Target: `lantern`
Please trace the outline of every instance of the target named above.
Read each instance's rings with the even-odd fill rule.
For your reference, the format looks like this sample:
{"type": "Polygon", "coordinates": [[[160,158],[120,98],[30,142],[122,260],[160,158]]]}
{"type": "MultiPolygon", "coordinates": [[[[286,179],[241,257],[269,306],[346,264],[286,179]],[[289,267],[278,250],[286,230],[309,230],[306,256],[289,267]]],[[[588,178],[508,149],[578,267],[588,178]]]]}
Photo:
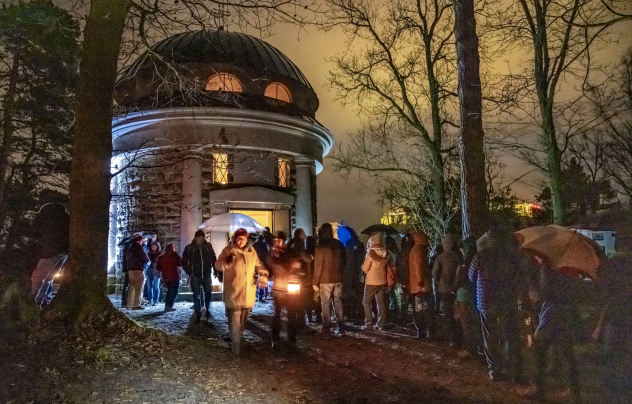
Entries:
{"type": "Polygon", "coordinates": [[[292,295],[296,295],[300,293],[300,284],[299,280],[297,276],[291,276],[288,281],[287,288],[287,290],[288,294],[292,295]]]}

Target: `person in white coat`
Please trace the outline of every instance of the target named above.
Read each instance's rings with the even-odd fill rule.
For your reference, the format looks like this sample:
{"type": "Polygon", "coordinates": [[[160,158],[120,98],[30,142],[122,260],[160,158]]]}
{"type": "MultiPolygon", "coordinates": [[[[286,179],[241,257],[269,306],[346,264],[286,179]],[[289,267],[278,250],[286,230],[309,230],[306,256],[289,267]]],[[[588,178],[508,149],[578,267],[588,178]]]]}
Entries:
{"type": "Polygon", "coordinates": [[[268,271],[263,266],[254,248],[248,244],[248,232],[244,229],[239,229],[234,233],[232,243],[224,248],[217,260],[215,267],[217,271],[223,272],[223,297],[232,345],[232,353],[241,354],[241,344],[246,323],[251,309],[254,305],[256,299],[257,279],[256,275],[268,275],[268,271]]]}

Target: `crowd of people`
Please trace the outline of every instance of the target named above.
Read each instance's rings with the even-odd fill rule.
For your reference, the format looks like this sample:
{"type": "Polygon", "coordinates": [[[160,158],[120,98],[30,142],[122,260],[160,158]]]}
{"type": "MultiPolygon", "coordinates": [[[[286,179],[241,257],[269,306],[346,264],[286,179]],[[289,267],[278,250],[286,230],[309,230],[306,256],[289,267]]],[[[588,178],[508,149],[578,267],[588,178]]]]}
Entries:
{"type": "Polygon", "coordinates": [[[280,343],[282,311],[286,311],[288,344],[295,344],[301,328],[308,322],[322,323],[321,337],[344,336],[353,320],[363,321],[360,332],[384,332],[388,324],[412,324],[414,335],[419,338],[444,341],[457,348],[459,357],[480,358],[487,366],[490,379],[523,382],[522,348],[524,335],[529,333],[529,343],[535,342],[537,361],[535,384],[524,391],[524,396],[543,398],[547,355],[552,351],[568,370],[568,394],[575,403],[579,401],[579,377],[572,344],[578,334],[579,314],[573,293],[558,293],[559,290],[572,290],[572,279],[554,272],[543,258],[521,254],[516,247],[509,227],[495,222],[478,242],[470,237],[459,243],[454,235],[446,235],[431,255],[429,239],[423,232],[411,231],[400,240],[380,232],[370,235],[366,248],[357,240],[351,240],[345,245],[334,237],[333,225],[326,223],[319,228],[318,237],[308,237],[302,229],[297,229],[289,240],[281,231],[273,236],[268,229],[259,235],[252,235],[242,228],[234,233],[230,242],[217,257],[204,232],[199,230],[180,258],[172,243],[162,252],[155,238],[144,244],[143,236],[135,235],[125,253],[125,284],[123,307],[141,309],[140,298],[145,272],[147,280],[146,301],[156,305],[160,291],[154,279],[161,277],[166,288],[165,311],[172,311],[180,283],[180,266],[188,276],[193,294],[195,322],[205,314],[209,319],[213,277],[223,284],[223,296],[233,353],[240,354],[245,325],[253,306],[258,302],[267,304],[270,295],[275,303],[270,336],[273,346],[280,343]],[[537,325],[532,329],[522,329],[526,325],[537,325]]]}

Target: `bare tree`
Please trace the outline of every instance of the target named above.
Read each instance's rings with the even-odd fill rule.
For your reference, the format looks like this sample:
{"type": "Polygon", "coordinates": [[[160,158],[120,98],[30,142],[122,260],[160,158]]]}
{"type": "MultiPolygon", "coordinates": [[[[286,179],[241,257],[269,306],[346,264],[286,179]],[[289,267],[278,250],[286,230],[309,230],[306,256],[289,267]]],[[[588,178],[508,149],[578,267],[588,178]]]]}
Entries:
{"type": "Polygon", "coordinates": [[[606,74],[606,79],[598,85],[591,86],[586,91],[601,122],[600,130],[587,142],[586,147],[592,155],[600,156],[599,164],[596,168],[603,171],[614,181],[618,188],[627,197],[628,202],[632,201],[632,50],[629,50],[619,63],[606,74]]]}
{"type": "MultiPolygon", "coordinates": [[[[530,87],[537,96],[537,112],[534,117],[540,129],[540,145],[545,154],[544,159],[537,159],[537,166],[543,169],[547,176],[552,195],[553,217],[555,223],[565,223],[561,176],[562,164],[562,157],[568,137],[560,136],[556,127],[556,112],[564,109],[560,104],[560,92],[563,85],[567,85],[574,80],[581,82],[590,68],[590,52],[600,47],[600,40],[604,38],[607,26],[588,27],[609,13],[603,2],[595,0],[568,0],[553,2],[546,0],[521,0],[514,2],[506,2],[506,7],[500,8],[487,15],[489,26],[499,30],[499,42],[504,46],[520,47],[530,50],[531,55],[520,76],[529,79],[530,87]]],[[[567,106],[573,103],[566,101],[567,106]]]]}
{"type": "Polygon", "coordinates": [[[632,20],[632,14],[630,2],[626,0],[600,0],[603,7],[608,12],[599,19],[593,21],[595,22],[581,23],[575,22],[574,25],[579,27],[588,28],[593,28],[609,26],[621,22],[632,20]]]}
{"type": "Polygon", "coordinates": [[[331,155],[338,170],[345,171],[356,169],[372,175],[379,173],[395,173],[409,177],[410,181],[427,180],[431,185],[434,207],[439,216],[448,217],[446,202],[446,159],[456,148],[454,130],[457,126],[453,115],[457,108],[455,55],[453,30],[454,24],[452,4],[446,1],[390,1],[379,4],[368,0],[328,0],[328,15],[331,26],[340,27],[347,36],[347,52],[333,57],[334,68],[330,73],[330,85],[337,90],[338,97],[346,103],[355,105],[368,119],[367,126],[352,136],[350,144],[338,147],[331,155]]]}
{"type": "Polygon", "coordinates": [[[110,162],[112,154],[112,125],[114,89],[117,77],[117,68],[125,29],[134,29],[143,41],[147,39],[148,26],[155,28],[156,33],[170,29],[200,28],[204,26],[213,26],[219,13],[239,24],[265,30],[270,28],[275,21],[286,21],[299,24],[306,21],[303,8],[310,5],[297,0],[236,0],[222,1],[182,0],[178,1],[146,0],[92,0],[83,35],[83,48],[75,113],[75,133],[70,181],[70,260],[64,282],[52,306],[52,311],[75,321],[113,308],[105,292],[110,198],[110,162]]]}

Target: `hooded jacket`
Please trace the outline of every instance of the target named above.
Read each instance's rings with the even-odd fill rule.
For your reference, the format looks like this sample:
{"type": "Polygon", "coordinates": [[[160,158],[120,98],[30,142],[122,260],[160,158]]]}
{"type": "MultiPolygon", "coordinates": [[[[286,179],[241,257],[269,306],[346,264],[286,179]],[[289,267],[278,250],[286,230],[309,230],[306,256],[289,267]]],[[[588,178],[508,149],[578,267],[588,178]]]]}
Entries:
{"type": "Polygon", "coordinates": [[[367,254],[362,269],[362,271],[366,274],[365,285],[381,286],[380,285],[386,286],[388,283],[387,276],[387,272],[390,266],[394,267],[395,263],[395,256],[387,250],[384,244],[384,239],[382,233],[377,233],[370,237],[367,244],[367,254]]]}
{"type": "Polygon", "coordinates": [[[162,274],[162,281],[165,283],[175,282],[180,280],[181,276],[179,267],[183,264],[180,256],[174,251],[168,250],[158,257],[156,265],[157,270],[162,274]]]}
{"type": "Polygon", "coordinates": [[[225,247],[218,258],[215,264],[215,269],[223,274],[224,287],[223,290],[223,301],[227,309],[241,309],[250,308],[254,306],[256,298],[257,280],[254,274],[264,275],[268,275],[268,271],[264,267],[259,258],[254,248],[250,245],[246,245],[243,249],[238,247],[234,240],[231,244],[225,247]]]}
{"type": "Polygon", "coordinates": [[[318,242],[314,255],[314,270],[312,284],[316,286],[327,283],[338,283],[343,282],[343,270],[346,264],[346,252],[342,243],[334,238],[332,233],[328,231],[322,231],[321,237],[318,242]]]}
{"type": "Polygon", "coordinates": [[[216,256],[211,243],[205,240],[203,244],[199,247],[195,242],[194,238],[190,244],[186,246],[182,255],[182,266],[185,272],[190,276],[195,276],[204,279],[211,276],[211,271],[216,262],[216,256]]]}
{"type": "Polygon", "coordinates": [[[437,256],[432,270],[432,274],[435,284],[438,293],[442,293],[449,294],[454,292],[454,288],[456,273],[458,268],[462,260],[461,254],[456,251],[456,243],[453,235],[446,235],[442,241],[443,251],[437,256]]]}
{"type": "Polygon", "coordinates": [[[410,248],[406,262],[405,286],[409,294],[413,295],[424,292],[429,292],[430,290],[429,279],[425,279],[428,272],[428,262],[427,258],[428,242],[427,236],[423,233],[414,233],[411,240],[412,244],[410,248]]]}

